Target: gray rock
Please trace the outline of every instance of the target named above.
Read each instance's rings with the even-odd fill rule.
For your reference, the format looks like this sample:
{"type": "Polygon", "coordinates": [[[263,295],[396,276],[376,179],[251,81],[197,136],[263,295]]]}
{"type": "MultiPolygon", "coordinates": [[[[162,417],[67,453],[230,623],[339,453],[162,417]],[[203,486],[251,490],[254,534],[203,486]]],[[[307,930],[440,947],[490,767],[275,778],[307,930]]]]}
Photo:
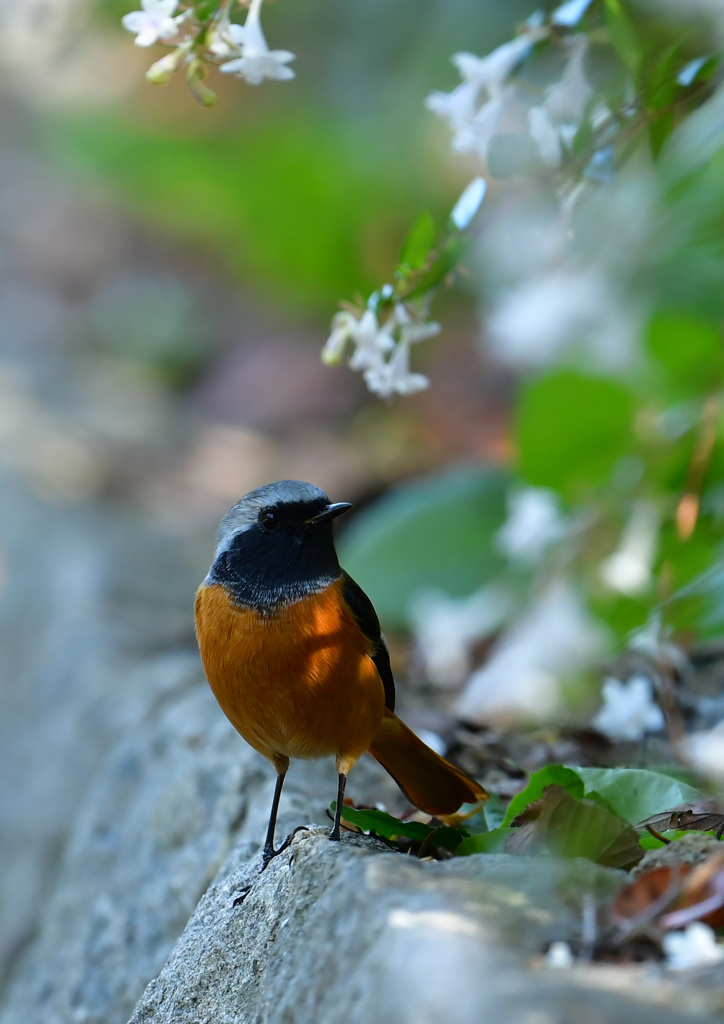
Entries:
{"type": "Polygon", "coordinates": [[[191,604],[197,575],[173,541],[110,508],[49,505],[0,478],[0,534],[3,540],[0,597],[0,932],[0,983],[32,934],[58,871],[59,858],[75,813],[96,770],[121,737],[136,730],[154,703],[171,691],[200,679],[200,665],[192,649],[191,604]]]}
{"type": "Polygon", "coordinates": [[[440,1021],[467,1024],[484,1020],[542,1024],[571,1020],[594,1023],[633,1019],[646,1024],[698,1018],[702,1005],[683,1009],[681,993],[658,975],[648,981],[635,969],[635,981],[619,967],[614,986],[609,972],[603,986],[583,970],[554,971],[530,960],[555,938],[574,939],[580,935],[580,899],[587,888],[598,895],[619,885],[619,875],[585,863],[491,855],[428,864],[386,851],[370,840],[346,836],[338,847],[319,830],[297,836],[290,854],[281,855],[261,877],[250,873],[251,866],[236,848],[202,901],[160,975],[150,984],[131,1019],[131,1024],[397,1024],[440,1021]],[[242,906],[233,907],[234,894],[249,881],[253,886],[242,906]],[[578,906],[564,897],[575,890],[578,906]]]}

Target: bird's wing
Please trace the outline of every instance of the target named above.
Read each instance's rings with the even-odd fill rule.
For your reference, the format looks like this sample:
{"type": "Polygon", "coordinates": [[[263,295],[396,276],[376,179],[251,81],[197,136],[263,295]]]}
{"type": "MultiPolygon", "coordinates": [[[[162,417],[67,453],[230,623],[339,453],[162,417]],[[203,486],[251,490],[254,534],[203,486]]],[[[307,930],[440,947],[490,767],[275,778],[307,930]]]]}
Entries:
{"type": "Polygon", "coordinates": [[[360,587],[347,573],[343,571],[343,597],[361,630],[371,643],[371,656],[383,683],[386,707],[394,712],[395,702],[395,686],[390,664],[388,648],[376,613],[371,601],[360,587]]]}

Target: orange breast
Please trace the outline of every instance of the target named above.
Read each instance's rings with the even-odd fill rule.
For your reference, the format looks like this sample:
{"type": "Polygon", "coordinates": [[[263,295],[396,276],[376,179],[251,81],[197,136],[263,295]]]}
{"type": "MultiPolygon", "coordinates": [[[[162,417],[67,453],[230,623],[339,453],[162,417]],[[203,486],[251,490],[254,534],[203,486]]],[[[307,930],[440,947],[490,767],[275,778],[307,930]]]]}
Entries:
{"type": "Polygon", "coordinates": [[[222,709],[238,731],[257,750],[272,760],[275,754],[289,757],[310,758],[334,755],[354,761],[368,748],[380,727],[384,713],[384,687],[369,653],[368,643],[341,598],[341,580],[322,592],[284,607],[267,617],[230,603],[226,589],[220,584],[202,585],[196,596],[196,632],[207,678],[222,709]]]}

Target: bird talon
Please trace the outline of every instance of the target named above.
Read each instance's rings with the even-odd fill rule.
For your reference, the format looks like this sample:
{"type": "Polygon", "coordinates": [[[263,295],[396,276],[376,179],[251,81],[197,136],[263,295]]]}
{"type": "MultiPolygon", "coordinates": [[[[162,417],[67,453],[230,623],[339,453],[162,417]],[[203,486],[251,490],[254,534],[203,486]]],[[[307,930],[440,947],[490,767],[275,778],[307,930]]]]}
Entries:
{"type": "Polygon", "coordinates": [[[298,826],[290,832],[278,849],[274,850],[273,848],[264,850],[262,858],[262,865],[260,873],[263,873],[273,859],[288,849],[297,833],[310,830],[307,826],[298,826]]]}

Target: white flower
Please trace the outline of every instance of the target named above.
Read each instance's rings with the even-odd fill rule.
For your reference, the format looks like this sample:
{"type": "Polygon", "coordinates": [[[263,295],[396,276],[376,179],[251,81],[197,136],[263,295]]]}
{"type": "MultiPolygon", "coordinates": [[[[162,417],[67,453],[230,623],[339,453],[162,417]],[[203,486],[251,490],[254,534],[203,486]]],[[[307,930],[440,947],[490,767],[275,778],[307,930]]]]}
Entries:
{"type": "Polygon", "coordinates": [[[467,82],[463,82],[449,93],[436,91],[428,95],[425,101],[427,108],[439,116],[447,118],[453,126],[465,124],[474,118],[476,111],[476,103],[479,90],[477,85],[467,82]]]}
{"type": "Polygon", "coordinates": [[[718,783],[724,782],[724,720],[710,730],[689,735],[682,743],[682,752],[690,764],[700,773],[718,783]]]}
{"type": "Polygon", "coordinates": [[[566,942],[562,940],[552,942],[546,953],[545,960],[546,966],[553,969],[566,969],[572,967],[575,961],[570,945],[566,942]]]}
{"type": "Polygon", "coordinates": [[[712,928],[700,921],[695,921],[688,925],[684,931],[666,934],[662,941],[668,967],[673,970],[690,970],[705,967],[720,962],[724,957],[724,946],[720,945],[712,928]]]}
{"type": "Polygon", "coordinates": [[[394,347],[395,343],[389,330],[379,327],[376,315],[373,310],[367,308],[360,319],[349,311],[341,311],[334,316],[332,323],[332,331],[322,351],[322,360],[329,365],[334,365],[340,362],[348,342],[352,342],[355,347],[350,362],[351,369],[362,370],[379,366],[384,362],[384,358],[394,347]]]}
{"type": "Polygon", "coordinates": [[[390,332],[380,327],[375,313],[371,310],[367,309],[357,324],[351,335],[355,350],[350,360],[350,367],[357,371],[377,369],[383,365],[385,355],[393,349],[395,344],[390,332]]]}
{"type": "Polygon", "coordinates": [[[490,140],[497,130],[505,106],[516,93],[506,83],[513,70],[529,53],[534,43],[548,35],[548,28],[529,23],[525,32],[483,57],[478,57],[469,53],[457,53],[451,58],[462,76],[463,82],[450,93],[434,92],[426,98],[427,108],[448,120],[453,131],[452,147],[454,151],[477,153],[486,160],[490,140]]]}
{"type": "Polygon", "coordinates": [[[541,157],[546,164],[553,167],[559,167],[562,156],[561,138],[559,132],[554,125],[549,111],[543,104],[529,108],[528,114],[529,131],[532,138],[538,145],[541,157]]]}
{"type": "Polygon", "coordinates": [[[571,54],[560,81],[546,88],[543,103],[530,109],[528,113],[529,129],[532,138],[537,142],[543,161],[553,167],[559,166],[562,158],[562,145],[570,146],[583,118],[585,109],[592,92],[583,72],[583,63],[588,44],[585,36],[579,36],[574,39],[571,54]]]}
{"type": "Polygon", "coordinates": [[[418,650],[428,679],[436,686],[454,686],[463,682],[471,669],[471,651],[474,644],[489,635],[498,628],[508,612],[510,605],[510,595],[493,585],[480,588],[467,597],[455,598],[438,589],[430,589],[419,592],[413,599],[409,611],[418,650]]]}
{"type": "Polygon", "coordinates": [[[261,27],[260,14],[262,0],[252,0],[243,29],[232,37],[232,41],[241,48],[241,55],[219,67],[222,72],[237,74],[250,84],[259,85],[264,78],[287,80],[295,77],[294,71],[286,66],[296,56],[289,51],[269,49],[261,27]]]}
{"type": "Polygon", "coordinates": [[[244,26],[228,21],[228,7],[224,16],[216,28],[212,32],[208,48],[216,57],[223,58],[240,54],[245,32],[244,26]]]}
{"type": "Polygon", "coordinates": [[[135,45],[142,47],[150,47],[160,40],[170,39],[177,34],[177,19],[172,17],[177,5],[177,0],[141,0],[142,10],[126,14],[121,20],[123,27],[136,34],[135,45]]]}
{"type": "Polygon", "coordinates": [[[455,152],[478,153],[483,159],[487,159],[489,145],[492,137],[498,133],[498,129],[505,105],[512,95],[510,88],[506,87],[495,95],[479,109],[473,118],[467,121],[458,123],[451,123],[454,130],[451,146],[455,152]]]}
{"type": "Polygon", "coordinates": [[[647,732],[657,732],[664,728],[665,722],[662,710],[653,699],[653,687],[650,679],[641,673],[630,677],[626,683],[612,677],[605,678],[602,687],[603,707],[597,712],[592,721],[593,727],[612,740],[640,740],[647,732]]]}
{"type": "Polygon", "coordinates": [[[518,64],[528,55],[534,43],[548,35],[546,29],[535,28],[516,37],[482,58],[463,52],[454,55],[452,59],[464,81],[493,91],[504,83],[518,64]]]}
{"type": "Polygon", "coordinates": [[[322,351],[322,360],[328,365],[336,365],[341,361],[348,341],[352,338],[359,323],[358,318],[348,311],[342,311],[334,315],[332,322],[332,331],[322,351]]]}
{"type": "Polygon", "coordinates": [[[561,267],[529,277],[507,293],[489,315],[486,341],[503,363],[522,369],[543,367],[557,364],[570,349],[580,346],[598,367],[619,372],[629,368],[634,357],[638,323],[600,271],[593,266],[577,269],[561,267]]]}
{"type": "Polygon", "coordinates": [[[392,321],[385,325],[387,329],[392,329],[397,324],[400,328],[400,340],[405,343],[410,344],[425,340],[440,333],[441,328],[439,323],[431,321],[414,321],[403,304],[398,303],[395,307],[392,321]]]}
{"type": "Polygon", "coordinates": [[[558,501],[554,493],[546,489],[532,487],[516,491],[508,495],[508,517],[506,523],[498,531],[495,537],[495,542],[498,548],[511,558],[530,563],[538,562],[549,545],[565,536],[567,531],[567,526],[561,515],[558,501]]]}
{"type": "Polygon", "coordinates": [[[660,522],[659,510],[651,502],[639,501],[635,505],[630,518],[625,528],[617,551],[602,563],[600,572],[603,580],[611,588],[629,596],[636,596],[646,591],[652,581],[652,570],[657,548],[660,522]]]}
{"type": "Polygon", "coordinates": [[[364,372],[364,378],[369,390],[386,399],[396,393],[403,395],[409,395],[429,387],[429,379],[422,374],[410,372],[409,365],[410,341],[400,340],[387,361],[374,365],[369,366],[364,372]]]}
{"type": "Polygon", "coordinates": [[[602,630],[590,617],[574,587],[567,580],[558,580],[551,583],[541,596],[495,645],[488,662],[471,676],[457,707],[460,717],[486,723],[491,717],[505,721],[518,718],[545,719],[556,713],[560,706],[560,687],[565,678],[587,666],[601,654],[604,641],[602,630]]]}
{"type": "Polygon", "coordinates": [[[558,121],[572,123],[576,125],[580,124],[592,91],[584,75],[583,64],[588,47],[588,42],[585,36],[577,36],[572,42],[572,51],[560,81],[548,87],[545,91],[544,104],[551,116],[558,121]]]}
{"type": "Polygon", "coordinates": [[[464,190],[454,207],[450,215],[450,219],[454,226],[461,230],[466,230],[478,211],[485,196],[487,185],[485,180],[477,176],[464,190]]]}
{"type": "Polygon", "coordinates": [[[657,612],[651,615],[647,624],[643,629],[635,631],[631,636],[627,645],[628,649],[648,657],[658,666],[685,670],[689,664],[686,654],[680,647],[669,640],[670,628],[663,629],[661,613],[657,612]]]}

